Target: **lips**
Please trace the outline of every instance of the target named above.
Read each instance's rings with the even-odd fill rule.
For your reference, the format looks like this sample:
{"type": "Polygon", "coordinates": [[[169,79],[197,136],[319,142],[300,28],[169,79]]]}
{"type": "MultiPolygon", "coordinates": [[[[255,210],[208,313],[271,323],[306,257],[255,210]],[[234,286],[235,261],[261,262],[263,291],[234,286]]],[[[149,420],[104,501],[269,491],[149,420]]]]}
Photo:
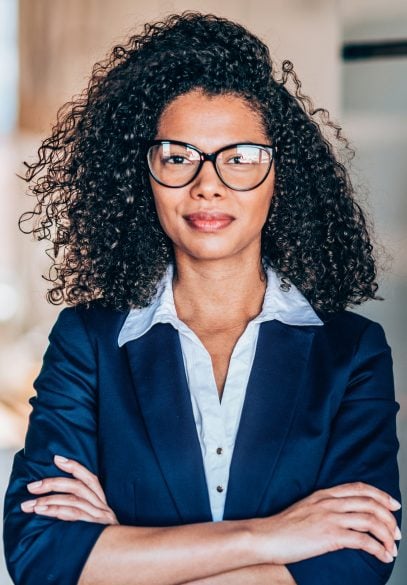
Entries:
{"type": "Polygon", "coordinates": [[[186,220],[190,227],[199,231],[210,232],[217,231],[228,226],[236,219],[230,215],[218,212],[196,212],[184,216],[185,221],[186,220]]]}

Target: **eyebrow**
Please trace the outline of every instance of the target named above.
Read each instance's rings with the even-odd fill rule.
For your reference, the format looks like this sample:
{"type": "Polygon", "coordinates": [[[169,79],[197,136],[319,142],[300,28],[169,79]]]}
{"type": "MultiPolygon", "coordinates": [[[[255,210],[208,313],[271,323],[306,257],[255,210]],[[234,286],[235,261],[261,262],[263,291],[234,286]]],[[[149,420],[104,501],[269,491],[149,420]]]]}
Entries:
{"type": "MultiPolygon", "coordinates": [[[[239,140],[236,140],[232,142],[224,143],[225,144],[211,151],[215,152],[228,146],[232,146],[241,144],[256,145],[263,146],[274,147],[273,144],[267,143],[262,141],[258,141],[247,139],[243,139],[239,140]]],[[[153,139],[153,140],[166,142],[164,141],[186,144],[184,145],[189,145],[199,150],[204,151],[201,147],[196,145],[189,141],[181,140],[173,138],[162,138],[158,137],[153,139]]]]}

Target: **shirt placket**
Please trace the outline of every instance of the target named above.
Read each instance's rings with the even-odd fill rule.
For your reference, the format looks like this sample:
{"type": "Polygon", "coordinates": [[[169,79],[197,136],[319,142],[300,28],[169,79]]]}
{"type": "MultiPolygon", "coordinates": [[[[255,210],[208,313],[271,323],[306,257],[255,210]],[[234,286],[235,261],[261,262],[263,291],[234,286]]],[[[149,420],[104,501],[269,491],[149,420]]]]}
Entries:
{"type": "Polygon", "coordinates": [[[214,521],[222,520],[227,490],[229,472],[230,454],[224,427],[223,418],[210,355],[198,339],[195,343],[188,341],[194,345],[189,347],[188,353],[192,362],[190,369],[191,395],[196,425],[202,452],[204,467],[212,513],[214,521]]]}

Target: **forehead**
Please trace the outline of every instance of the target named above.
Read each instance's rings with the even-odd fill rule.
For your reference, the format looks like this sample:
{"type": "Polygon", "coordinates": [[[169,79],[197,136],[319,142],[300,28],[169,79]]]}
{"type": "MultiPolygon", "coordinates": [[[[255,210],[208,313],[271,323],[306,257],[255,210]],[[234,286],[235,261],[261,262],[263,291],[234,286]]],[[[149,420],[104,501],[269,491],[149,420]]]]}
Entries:
{"type": "Polygon", "coordinates": [[[176,98],[166,106],[159,119],[156,138],[162,139],[167,138],[191,143],[202,148],[218,148],[228,143],[244,141],[261,142],[268,141],[261,115],[249,104],[245,98],[235,95],[208,95],[199,90],[195,90],[176,98]]]}

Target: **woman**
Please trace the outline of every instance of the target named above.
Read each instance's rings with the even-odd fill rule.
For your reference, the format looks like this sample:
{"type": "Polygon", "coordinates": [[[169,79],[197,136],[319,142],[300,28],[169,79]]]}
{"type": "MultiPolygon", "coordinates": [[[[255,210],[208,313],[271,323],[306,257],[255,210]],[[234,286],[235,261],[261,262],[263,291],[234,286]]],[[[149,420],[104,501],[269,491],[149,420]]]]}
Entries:
{"type": "Polygon", "coordinates": [[[16,454],[5,506],[5,542],[8,567],[16,583],[102,584],[248,583],[301,584],[386,583],[393,565],[401,518],[397,463],[396,413],[389,348],[379,325],[344,309],[376,296],[375,265],[363,214],[354,200],[349,176],[305,104],[290,63],[285,62],[281,81],[274,77],[267,47],[243,27],[215,16],[189,12],[145,27],[144,33],[115,48],[108,63],[96,66],[88,91],[61,114],[51,136],[42,143],[38,162],[27,169],[38,203],[32,214],[40,219],[33,233],[53,242],[55,258],[49,301],[68,303],[53,329],[39,378],[24,450],[16,454]],[[295,97],[285,87],[292,77],[298,86],[295,97]]]}

